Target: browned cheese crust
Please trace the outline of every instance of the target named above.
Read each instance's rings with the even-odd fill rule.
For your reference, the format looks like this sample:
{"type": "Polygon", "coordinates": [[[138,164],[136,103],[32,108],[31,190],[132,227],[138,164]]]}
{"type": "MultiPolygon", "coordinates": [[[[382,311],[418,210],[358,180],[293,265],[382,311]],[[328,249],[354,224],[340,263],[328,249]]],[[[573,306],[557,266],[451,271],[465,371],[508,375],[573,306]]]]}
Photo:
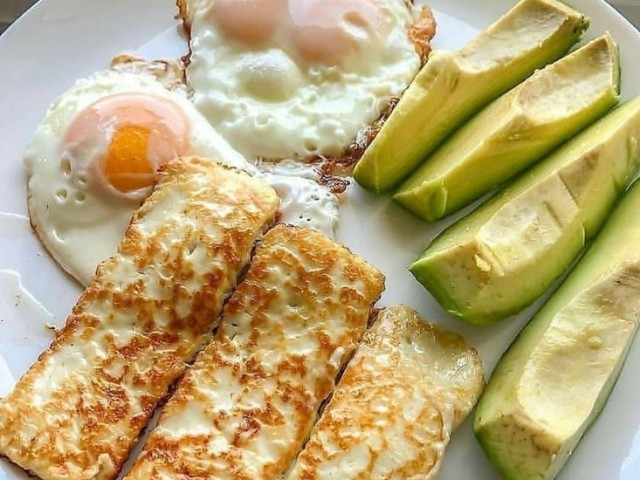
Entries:
{"type": "Polygon", "coordinates": [[[157,404],[165,397],[170,386],[184,371],[185,365],[210,338],[225,299],[248,260],[255,240],[273,221],[279,202],[275,192],[266,184],[242,172],[229,169],[207,160],[187,158],[173,161],[165,167],[155,191],[135,214],[116,255],[102,263],[54,341],[19,381],[12,392],[0,401],[0,453],[25,469],[46,480],[114,479],[157,404]]]}
{"type": "Polygon", "coordinates": [[[218,333],[180,383],[174,395],[167,404],[141,455],[126,479],[220,479],[253,480],[280,478],[289,467],[308,436],[322,403],[330,394],[339,371],[350,357],[367,326],[372,305],[384,289],[384,278],[381,273],[342,247],[315,231],[278,225],[265,236],[244,279],[227,303],[218,333]]]}
{"type": "Polygon", "coordinates": [[[353,359],[347,367],[333,396],[286,480],[341,480],[398,479],[429,480],[436,475],[452,430],[468,415],[478,399],[484,384],[482,366],[476,351],[466,345],[460,336],[425,322],[412,310],[406,307],[390,307],[382,311],[374,325],[365,335],[353,359]]]}

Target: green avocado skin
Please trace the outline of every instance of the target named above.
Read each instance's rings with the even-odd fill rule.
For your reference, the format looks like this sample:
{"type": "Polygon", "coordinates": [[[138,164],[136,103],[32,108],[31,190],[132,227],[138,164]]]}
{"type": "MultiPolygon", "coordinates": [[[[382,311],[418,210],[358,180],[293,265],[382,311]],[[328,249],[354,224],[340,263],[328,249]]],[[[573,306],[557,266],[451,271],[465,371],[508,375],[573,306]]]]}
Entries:
{"type": "Polygon", "coordinates": [[[409,86],[354,170],[354,178],[363,188],[378,193],[388,192],[404,180],[458,127],[487,104],[525,79],[538,69],[563,56],[583,35],[591,23],[585,16],[557,0],[521,0],[516,6],[462,49],[456,52],[434,51],[427,63],[409,86]]]}
{"type": "Polygon", "coordinates": [[[640,224],[637,219],[640,208],[640,180],[630,188],[581,261],[516,339],[498,363],[476,409],[473,426],[475,436],[491,462],[505,480],[552,480],[558,475],[583,436],[601,412],[614,387],[636,334],[640,320],[640,224]]]}
{"type": "Polygon", "coordinates": [[[492,324],[520,311],[537,299],[571,265],[587,242],[597,233],[611,208],[627,186],[638,167],[638,145],[640,141],[640,96],[616,109],[519,177],[486,203],[442,232],[408,269],[448,312],[472,324],[483,325],[492,324]]]}

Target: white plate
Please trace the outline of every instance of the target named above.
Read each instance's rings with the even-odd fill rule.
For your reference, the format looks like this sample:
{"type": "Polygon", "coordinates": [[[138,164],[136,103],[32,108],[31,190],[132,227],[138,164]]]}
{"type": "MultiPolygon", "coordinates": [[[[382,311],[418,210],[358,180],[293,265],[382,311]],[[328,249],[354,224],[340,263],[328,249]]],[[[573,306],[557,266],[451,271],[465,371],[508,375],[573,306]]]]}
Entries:
{"type": "MultiPolygon", "coordinates": [[[[178,33],[173,0],[43,0],[0,37],[0,211],[25,215],[25,180],[21,159],[23,149],[50,102],[78,78],[108,66],[111,57],[123,51],[135,52],[148,58],[177,57],[185,52],[185,41],[178,33]]],[[[405,269],[434,235],[446,225],[442,223],[430,227],[418,221],[386,199],[377,198],[353,186],[342,210],[340,240],[383,270],[387,277],[387,290],[381,303],[385,305],[404,303],[416,308],[427,318],[444,324],[462,333],[480,351],[489,372],[515,335],[534,311],[534,306],[518,317],[488,328],[469,326],[448,317],[405,269]]],[[[620,379],[601,417],[589,431],[562,474],[560,480],[639,480],[640,471],[640,342],[636,342],[620,379]]],[[[61,325],[80,291],[50,259],[30,232],[25,219],[0,218],[0,269],[13,269],[20,272],[24,285],[54,316],[53,324],[61,325]]],[[[19,377],[51,338],[36,307],[28,309],[28,298],[18,298],[6,291],[0,292],[0,364],[0,393],[11,387],[12,378],[19,377]]],[[[457,48],[513,5],[516,0],[496,0],[480,2],[476,0],[431,0],[439,23],[436,45],[442,48],[457,48]]],[[[640,65],[634,55],[640,48],[640,34],[612,9],[600,0],[572,0],[573,5],[593,18],[590,38],[609,30],[621,45],[624,99],[640,93],[640,65]]],[[[486,480],[498,478],[475,441],[468,420],[453,437],[440,480],[486,480]]],[[[0,462],[0,479],[28,478],[14,468],[0,462]]]]}

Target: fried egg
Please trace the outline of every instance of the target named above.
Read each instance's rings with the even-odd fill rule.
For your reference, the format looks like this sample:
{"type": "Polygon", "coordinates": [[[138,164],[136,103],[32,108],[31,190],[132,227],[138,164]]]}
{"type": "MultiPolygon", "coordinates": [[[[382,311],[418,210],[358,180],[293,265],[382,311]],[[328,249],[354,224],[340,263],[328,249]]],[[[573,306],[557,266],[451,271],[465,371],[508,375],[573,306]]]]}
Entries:
{"type": "Polygon", "coordinates": [[[359,131],[377,119],[393,97],[400,95],[418,71],[422,60],[409,34],[417,16],[406,0],[182,0],[178,2],[190,33],[190,52],[187,77],[195,105],[230,144],[248,159],[306,159],[317,156],[339,155],[353,142],[359,131]]]}
{"type": "MultiPolygon", "coordinates": [[[[153,189],[158,167],[177,157],[190,155],[214,159],[256,175],[261,174],[224,140],[198,112],[180,89],[169,90],[151,74],[111,69],[78,81],[52,105],[34,134],[24,154],[28,177],[28,205],[31,222],[45,247],[62,267],[82,284],[88,284],[100,262],[114,255],[134,211],[153,189]]],[[[276,177],[271,180],[289,208],[281,214],[283,221],[332,231],[337,223],[338,211],[337,200],[316,183],[306,179],[276,177]],[[316,198],[323,199],[322,205],[317,208],[316,198]],[[283,183],[294,187],[283,188],[283,183]]]]}

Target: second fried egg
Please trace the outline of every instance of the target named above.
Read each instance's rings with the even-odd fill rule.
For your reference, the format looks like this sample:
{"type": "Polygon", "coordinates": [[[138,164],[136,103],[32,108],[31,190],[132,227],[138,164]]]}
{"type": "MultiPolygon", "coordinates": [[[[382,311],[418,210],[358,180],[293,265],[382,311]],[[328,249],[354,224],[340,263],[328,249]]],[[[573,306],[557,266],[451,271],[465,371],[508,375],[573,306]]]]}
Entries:
{"type": "Polygon", "coordinates": [[[306,159],[311,157],[339,155],[353,142],[359,131],[377,119],[386,107],[391,98],[402,93],[420,68],[420,57],[408,33],[415,19],[414,11],[405,0],[183,0],[179,4],[190,31],[190,56],[187,77],[195,105],[230,144],[248,159],[306,159]]]}

